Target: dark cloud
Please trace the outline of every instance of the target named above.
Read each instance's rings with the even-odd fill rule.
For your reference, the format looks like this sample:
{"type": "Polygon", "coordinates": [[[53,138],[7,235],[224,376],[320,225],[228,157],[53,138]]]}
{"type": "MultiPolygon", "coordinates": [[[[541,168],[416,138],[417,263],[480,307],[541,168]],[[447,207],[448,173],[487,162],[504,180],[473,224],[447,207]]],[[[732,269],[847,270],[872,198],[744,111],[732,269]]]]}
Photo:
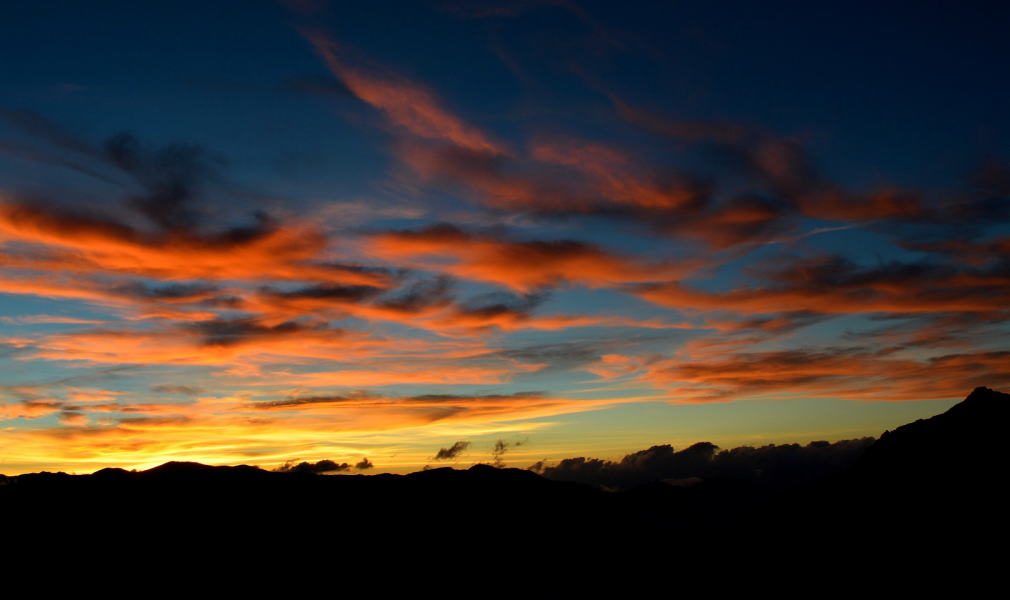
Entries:
{"type": "Polygon", "coordinates": [[[491,452],[493,466],[501,468],[505,466],[505,463],[503,457],[512,449],[526,443],[525,440],[509,442],[499,438],[492,447],[491,452]]]}
{"type": "Polygon", "coordinates": [[[473,401],[504,401],[518,399],[534,399],[546,397],[546,393],[539,391],[527,391],[525,392],[518,392],[511,394],[487,394],[483,395],[479,394],[470,395],[460,394],[430,394],[411,396],[405,399],[409,401],[425,403],[447,403],[473,401]]]}
{"type": "Polygon", "coordinates": [[[360,302],[384,292],[382,288],[362,285],[314,285],[288,291],[275,290],[267,287],[261,288],[260,293],[268,297],[285,300],[311,299],[316,300],[331,300],[336,303],[343,302],[360,302]]]}
{"type": "Polygon", "coordinates": [[[375,398],[374,396],[360,392],[355,394],[345,395],[312,396],[306,397],[295,397],[272,401],[265,401],[257,402],[252,405],[256,408],[266,410],[273,409],[280,409],[295,408],[309,405],[326,404],[335,404],[365,401],[375,398]]]}
{"type": "Polygon", "coordinates": [[[467,441],[456,441],[454,444],[447,448],[440,448],[432,460],[449,460],[454,459],[470,447],[471,442],[467,441]]]}
{"type": "Polygon", "coordinates": [[[76,157],[73,161],[60,157],[50,161],[65,166],[75,165],[78,160],[90,161],[93,165],[86,165],[76,170],[110,181],[109,177],[102,173],[114,173],[127,191],[124,199],[127,206],[160,231],[191,231],[197,226],[201,211],[207,204],[199,202],[210,188],[222,189],[225,161],[202,147],[194,144],[176,143],[160,147],[147,147],[131,133],[118,133],[97,144],[84,140],[44,117],[28,111],[8,111],[0,113],[6,120],[34,139],[46,144],[58,151],[67,152],[76,157]]]}
{"type": "Polygon", "coordinates": [[[846,331],[843,335],[843,339],[856,341],[860,343],[881,343],[916,348],[966,348],[974,345],[982,346],[1001,341],[1005,335],[999,326],[1010,317],[1010,311],[986,313],[938,313],[927,315],[892,313],[871,316],[870,321],[887,325],[866,330],[846,331]]]}
{"type": "Polygon", "coordinates": [[[373,468],[374,464],[367,458],[363,458],[363,459],[354,465],[354,468],[358,470],[367,470],[373,468]]]}
{"type": "Polygon", "coordinates": [[[169,301],[194,301],[203,300],[218,292],[218,286],[199,283],[173,283],[161,285],[135,281],[118,284],[109,289],[111,293],[140,300],[169,301]]]}
{"type": "MultiPolygon", "coordinates": [[[[523,312],[543,299],[542,292],[564,284],[582,284],[594,287],[608,286],[616,282],[641,282],[669,279],[683,274],[694,262],[676,264],[669,260],[643,258],[612,251],[592,243],[570,239],[538,240],[518,239],[502,229],[467,231],[448,224],[439,224],[414,230],[395,230],[371,234],[368,243],[373,253],[391,259],[409,258],[430,270],[442,271],[458,277],[500,284],[522,294],[522,306],[515,306],[514,300],[502,307],[507,312],[523,312]]],[[[496,317],[497,313],[489,312],[487,318],[496,317]]],[[[478,314],[481,306],[471,307],[478,314]]]]}
{"type": "Polygon", "coordinates": [[[522,318],[529,316],[535,308],[544,302],[550,295],[545,290],[534,293],[519,295],[502,292],[494,292],[478,295],[467,300],[456,308],[457,313],[463,317],[489,320],[506,315],[522,318]]]}
{"type": "Polygon", "coordinates": [[[449,305],[453,298],[450,293],[452,286],[452,278],[443,276],[413,282],[377,303],[382,308],[408,314],[416,313],[429,308],[449,305]]]}
{"type": "Polygon", "coordinates": [[[173,144],[160,148],[150,149],[142,146],[138,139],[129,133],[121,133],[108,138],[102,146],[103,157],[124,172],[130,174],[143,189],[144,193],[132,195],[128,200],[129,204],[158,227],[165,230],[183,230],[193,228],[197,221],[195,202],[202,195],[204,187],[220,179],[219,171],[224,165],[224,160],[211,155],[203,148],[190,144],[173,144]]]}
{"type": "Polygon", "coordinates": [[[823,321],[831,316],[808,311],[793,311],[774,315],[767,315],[737,320],[721,320],[713,318],[706,321],[715,328],[729,333],[738,332],[748,333],[759,332],[772,336],[786,334],[794,331],[823,321]]]}
{"type": "Polygon", "coordinates": [[[264,401],[253,403],[254,407],[262,409],[274,409],[295,408],[303,406],[330,404],[369,404],[399,402],[405,403],[435,405],[463,405],[476,403],[495,402],[507,403],[512,400],[537,399],[546,397],[545,392],[530,391],[511,394],[429,394],[410,396],[392,396],[375,394],[365,391],[357,391],[352,393],[341,395],[294,397],[271,401],[264,401]]]}
{"type": "Polygon", "coordinates": [[[941,260],[883,261],[873,265],[861,265],[840,255],[814,255],[795,257],[779,257],[773,265],[750,270],[751,277],[763,282],[761,286],[741,287],[725,292],[708,292],[676,282],[629,285],[626,289],[656,303],[680,309],[689,308],[769,314],[802,313],[823,314],[898,313],[1002,313],[1010,303],[1010,263],[996,258],[978,266],[941,260]]]}
{"type": "Polygon", "coordinates": [[[801,257],[786,261],[786,266],[763,270],[764,279],[776,282],[814,287],[851,289],[876,287],[885,282],[904,284],[924,283],[937,280],[949,279],[960,271],[958,266],[925,261],[913,262],[893,260],[870,266],[862,266],[842,256],[836,255],[826,255],[807,258],[801,257]]]}
{"type": "Polygon", "coordinates": [[[125,417],[116,419],[116,422],[121,425],[168,426],[189,424],[195,420],[191,417],[187,416],[140,416],[136,417],[125,417]]]}
{"type": "Polygon", "coordinates": [[[610,345],[606,342],[589,341],[585,342],[566,342],[551,344],[546,344],[501,350],[497,353],[506,358],[532,363],[545,363],[564,368],[569,368],[597,361],[610,345]]]}
{"type": "MultiPolygon", "coordinates": [[[[185,328],[199,334],[204,337],[204,344],[210,346],[227,346],[240,344],[248,340],[265,338],[294,336],[307,331],[319,331],[328,329],[328,325],[321,323],[308,324],[298,321],[288,321],[273,325],[268,325],[254,318],[250,317],[233,319],[221,318],[187,324],[185,328]]],[[[339,335],[339,330],[333,329],[332,334],[339,335]]]]}
{"type": "Polygon", "coordinates": [[[87,422],[88,418],[84,412],[67,407],[67,408],[59,412],[58,418],[61,423],[68,426],[79,425],[87,422]]]}
{"type": "Polygon", "coordinates": [[[646,349],[649,354],[654,352],[652,348],[666,344],[685,335],[683,331],[671,331],[669,332],[626,335],[616,339],[590,339],[579,341],[531,345],[494,351],[491,356],[533,364],[546,364],[545,370],[567,370],[599,362],[604,355],[630,351],[637,354],[646,349]]]}
{"type": "MultiPolygon", "coordinates": [[[[255,299],[255,304],[287,314],[326,314],[332,311],[346,311],[358,306],[372,306],[377,305],[389,309],[388,300],[378,300],[382,296],[387,295],[396,288],[406,274],[399,270],[335,263],[315,265],[322,269],[332,268],[335,272],[345,272],[352,276],[358,275],[369,280],[369,284],[318,283],[292,288],[284,288],[273,286],[262,286],[258,288],[255,299]]],[[[410,310],[405,305],[403,310],[410,310]]]]}
{"type": "MultiPolygon", "coordinates": [[[[108,200],[84,199],[63,194],[58,197],[11,194],[0,207],[3,219],[29,237],[42,233],[40,241],[51,244],[54,237],[72,245],[90,239],[102,250],[144,255],[131,270],[158,276],[166,276],[165,267],[153,263],[146,254],[151,250],[163,255],[160,260],[168,260],[174,251],[184,250],[189,253],[215,253],[274,242],[285,235],[282,224],[257,206],[261,199],[228,182],[225,176],[226,161],[200,145],[185,143],[149,146],[130,133],[119,133],[95,144],[67,131],[43,116],[27,112],[5,111],[0,115],[42,148],[30,151],[39,161],[75,169],[116,185],[122,192],[108,200]]],[[[322,233],[306,231],[272,247],[269,252],[281,262],[290,262],[292,256],[299,255],[295,262],[307,263],[326,242],[322,233]]],[[[334,273],[352,271],[351,266],[333,266],[334,273]]],[[[328,265],[312,265],[312,270],[326,270],[328,265]]],[[[193,273],[193,280],[207,273],[193,273]]],[[[185,267],[181,263],[168,269],[185,267]]],[[[332,279],[317,272],[324,280],[332,279]]]]}
{"type": "Polygon", "coordinates": [[[337,463],[331,460],[321,460],[315,463],[309,462],[303,462],[296,464],[288,462],[274,470],[280,472],[297,473],[316,474],[347,471],[351,469],[350,463],[337,463]]]}
{"type": "Polygon", "coordinates": [[[167,384],[163,385],[158,385],[151,387],[151,391],[157,393],[189,395],[197,395],[202,393],[206,390],[198,386],[184,385],[172,385],[167,384]]]}

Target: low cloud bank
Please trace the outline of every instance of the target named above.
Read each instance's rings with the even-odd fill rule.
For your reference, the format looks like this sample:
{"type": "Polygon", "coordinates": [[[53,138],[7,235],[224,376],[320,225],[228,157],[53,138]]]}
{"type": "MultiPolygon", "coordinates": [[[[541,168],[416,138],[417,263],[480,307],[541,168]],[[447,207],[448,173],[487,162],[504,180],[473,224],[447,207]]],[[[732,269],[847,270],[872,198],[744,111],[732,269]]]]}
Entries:
{"type": "Polygon", "coordinates": [[[786,486],[811,482],[851,466],[874,440],[870,437],[833,442],[815,441],[804,446],[799,444],[768,445],[760,447],[746,446],[723,450],[708,442],[701,442],[678,451],[670,445],[658,445],[627,455],[618,461],[581,457],[564,459],[555,465],[535,464],[530,469],[550,479],[578,482],[617,488],[625,488],[660,480],[674,485],[693,485],[702,481],[715,479],[743,481],[771,487],[786,486]]]}

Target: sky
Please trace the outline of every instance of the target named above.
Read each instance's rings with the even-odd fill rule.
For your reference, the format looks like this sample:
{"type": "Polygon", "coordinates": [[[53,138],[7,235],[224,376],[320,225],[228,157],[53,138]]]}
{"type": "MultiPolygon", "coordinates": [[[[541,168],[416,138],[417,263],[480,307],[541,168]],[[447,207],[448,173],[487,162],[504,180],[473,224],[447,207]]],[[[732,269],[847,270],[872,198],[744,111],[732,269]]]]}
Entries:
{"type": "Polygon", "coordinates": [[[43,2],[12,0],[0,11],[0,473],[151,467],[170,460],[265,466],[327,459],[372,473],[493,462],[520,467],[582,455],[611,459],[653,444],[708,442],[727,447],[859,438],[943,411],[978,386],[1010,390],[1010,146],[1008,6],[1004,3],[928,2],[919,3],[478,1],[330,3],[323,1],[43,2]]]}

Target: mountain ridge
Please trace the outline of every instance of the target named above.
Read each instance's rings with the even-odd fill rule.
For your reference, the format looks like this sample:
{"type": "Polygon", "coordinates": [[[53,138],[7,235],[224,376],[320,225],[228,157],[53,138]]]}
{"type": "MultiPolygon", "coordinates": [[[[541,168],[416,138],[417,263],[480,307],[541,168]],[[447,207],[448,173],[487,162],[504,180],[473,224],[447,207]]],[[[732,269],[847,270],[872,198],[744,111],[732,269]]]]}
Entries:
{"type": "MultiPolygon", "coordinates": [[[[209,532],[231,544],[260,538],[295,544],[307,536],[335,536],[368,545],[384,540],[520,539],[569,547],[616,548],[645,539],[687,539],[711,550],[729,540],[767,539],[783,547],[820,543],[827,538],[846,545],[887,531],[896,540],[960,539],[963,529],[1005,531],[1007,493],[1002,490],[1008,455],[998,434],[1010,407],[1010,395],[979,387],[947,412],[898,427],[868,446],[852,467],[817,480],[778,487],[729,478],[657,480],[616,490],[581,482],[550,479],[529,470],[476,465],[467,469],[437,468],[403,475],[321,474],[267,471],[250,465],[218,466],[172,461],[138,473],[109,467],[88,475],[38,473],[7,477],[0,484],[0,510],[24,517],[10,526],[27,531],[60,523],[53,515],[79,514],[112,528],[119,535],[134,535],[131,530],[164,536],[201,536],[209,532]]],[[[660,458],[678,454],[661,448],[660,458]]]]}

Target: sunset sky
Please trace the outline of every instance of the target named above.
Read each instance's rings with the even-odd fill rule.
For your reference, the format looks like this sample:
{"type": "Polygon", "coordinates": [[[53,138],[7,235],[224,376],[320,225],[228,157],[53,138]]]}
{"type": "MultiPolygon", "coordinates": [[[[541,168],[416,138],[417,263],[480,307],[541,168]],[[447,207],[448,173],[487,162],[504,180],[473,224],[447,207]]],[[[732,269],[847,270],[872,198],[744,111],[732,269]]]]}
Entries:
{"type": "Polygon", "coordinates": [[[371,462],[375,473],[490,462],[499,439],[501,461],[517,467],[579,455],[613,458],[653,444],[709,441],[723,447],[863,437],[942,411],[980,385],[1010,390],[1010,78],[1010,10],[1005,3],[628,2],[544,1],[326,2],[322,0],[129,2],[13,0],[0,11],[0,473],[149,467],[171,460],[275,467],[289,461],[371,462]],[[451,458],[434,457],[457,442],[470,442],[451,458]]]}

